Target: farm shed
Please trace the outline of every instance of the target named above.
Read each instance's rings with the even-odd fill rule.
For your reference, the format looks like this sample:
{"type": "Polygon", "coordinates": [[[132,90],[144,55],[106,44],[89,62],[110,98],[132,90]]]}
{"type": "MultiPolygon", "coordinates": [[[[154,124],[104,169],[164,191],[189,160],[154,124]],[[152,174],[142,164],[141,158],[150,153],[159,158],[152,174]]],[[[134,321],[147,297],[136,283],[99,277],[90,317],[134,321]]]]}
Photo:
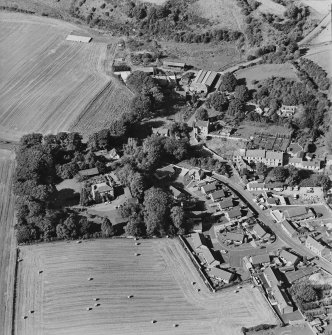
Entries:
{"type": "Polygon", "coordinates": [[[70,33],[66,38],[67,41],[71,41],[78,42],[87,43],[91,42],[92,38],[93,37],[85,36],[84,36],[80,34],[70,33]]]}
{"type": "Polygon", "coordinates": [[[202,254],[204,259],[206,262],[208,267],[214,267],[220,265],[220,261],[217,260],[214,255],[213,251],[208,248],[209,247],[204,246],[204,248],[202,245],[201,252],[202,254]]]}
{"type": "Polygon", "coordinates": [[[226,283],[230,283],[234,277],[234,274],[225,270],[217,268],[212,268],[210,272],[209,273],[212,277],[216,278],[216,279],[224,281],[226,283]]]}
{"type": "Polygon", "coordinates": [[[191,234],[191,235],[195,249],[197,249],[205,245],[206,241],[205,243],[205,237],[204,235],[199,233],[194,233],[196,234],[191,234]]]}
{"type": "Polygon", "coordinates": [[[81,170],[78,172],[79,176],[84,177],[90,177],[94,176],[99,175],[99,172],[97,168],[95,167],[96,168],[84,169],[86,170],[81,170]]]}

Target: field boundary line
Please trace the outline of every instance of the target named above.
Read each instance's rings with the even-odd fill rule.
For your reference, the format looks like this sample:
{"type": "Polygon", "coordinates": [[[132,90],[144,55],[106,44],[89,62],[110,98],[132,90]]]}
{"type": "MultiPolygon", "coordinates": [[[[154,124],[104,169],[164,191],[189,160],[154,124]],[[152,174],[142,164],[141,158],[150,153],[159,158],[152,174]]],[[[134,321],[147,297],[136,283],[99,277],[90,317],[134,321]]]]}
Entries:
{"type": "Polygon", "coordinates": [[[19,252],[19,248],[17,247],[15,251],[15,263],[14,276],[13,293],[12,312],[12,324],[11,335],[15,335],[16,331],[15,332],[16,314],[16,304],[17,286],[17,279],[18,267],[19,263],[18,260],[19,252]]]}
{"type": "Polygon", "coordinates": [[[180,234],[179,237],[178,236],[181,245],[184,249],[190,258],[192,262],[197,270],[199,274],[202,278],[204,282],[211,292],[216,292],[216,291],[213,287],[210,282],[210,280],[202,270],[201,267],[197,261],[192,254],[187,244],[187,242],[180,234]]]}

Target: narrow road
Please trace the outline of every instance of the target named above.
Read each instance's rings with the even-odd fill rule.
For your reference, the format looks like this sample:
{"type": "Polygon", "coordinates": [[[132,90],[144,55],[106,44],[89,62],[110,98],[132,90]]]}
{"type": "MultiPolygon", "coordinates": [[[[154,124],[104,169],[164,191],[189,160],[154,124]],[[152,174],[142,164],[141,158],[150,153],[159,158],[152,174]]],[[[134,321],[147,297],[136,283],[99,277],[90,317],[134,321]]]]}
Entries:
{"type": "MultiPolygon", "coordinates": [[[[257,204],[253,200],[251,193],[244,189],[240,185],[235,183],[231,180],[222,175],[217,174],[213,173],[214,177],[222,182],[232,189],[244,199],[255,210],[258,215],[259,220],[260,220],[266,225],[270,227],[271,229],[280,240],[290,247],[296,252],[301,255],[310,258],[317,256],[303,245],[299,243],[286,234],[286,232],[282,229],[280,224],[272,222],[274,221],[267,212],[259,208],[257,204]]],[[[324,259],[320,258],[316,261],[317,265],[323,268],[328,272],[332,273],[332,264],[324,259]]]]}

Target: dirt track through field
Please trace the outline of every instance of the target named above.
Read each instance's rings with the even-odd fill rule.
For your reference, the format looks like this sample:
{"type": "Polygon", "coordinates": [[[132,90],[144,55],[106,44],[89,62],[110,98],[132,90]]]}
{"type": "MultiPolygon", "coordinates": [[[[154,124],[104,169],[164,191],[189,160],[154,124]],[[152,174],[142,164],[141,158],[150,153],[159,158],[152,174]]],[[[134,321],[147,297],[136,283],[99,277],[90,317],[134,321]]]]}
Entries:
{"type": "Polygon", "coordinates": [[[9,151],[0,149],[0,334],[11,334],[13,310],[12,308],[13,304],[15,257],[14,221],[14,197],[11,188],[14,166],[14,154],[9,151]]]}
{"type": "Polygon", "coordinates": [[[18,276],[17,325],[16,334],[68,335],[85,334],[94,335],[113,334],[117,335],[128,334],[216,334],[227,335],[240,334],[240,327],[264,323],[275,323],[275,319],[257,289],[246,287],[236,294],[231,290],[214,294],[209,292],[191,264],[189,259],[177,240],[141,240],[137,247],[132,239],[87,241],[80,244],[73,242],[59,242],[40,245],[20,247],[23,260],[19,265],[18,276]],[[24,314],[29,315],[26,320],[21,319],[24,314]],[[85,309],[92,306],[90,312],[85,309]],[[152,325],[151,320],[158,321],[152,325]],[[101,306],[93,306],[97,302],[101,306]],[[128,300],[128,295],[134,296],[128,300]],[[28,313],[32,308],[33,314],[28,313]]]}
{"type": "Polygon", "coordinates": [[[44,133],[64,131],[68,129],[91,99],[93,99],[110,79],[105,73],[102,65],[106,52],[106,43],[93,43],[88,44],[66,41],[66,35],[72,31],[73,26],[60,21],[36,18],[29,16],[18,15],[14,16],[8,13],[0,13],[0,46],[1,50],[0,63],[1,76],[0,87],[0,137],[16,140],[24,133],[35,131],[44,133]]]}

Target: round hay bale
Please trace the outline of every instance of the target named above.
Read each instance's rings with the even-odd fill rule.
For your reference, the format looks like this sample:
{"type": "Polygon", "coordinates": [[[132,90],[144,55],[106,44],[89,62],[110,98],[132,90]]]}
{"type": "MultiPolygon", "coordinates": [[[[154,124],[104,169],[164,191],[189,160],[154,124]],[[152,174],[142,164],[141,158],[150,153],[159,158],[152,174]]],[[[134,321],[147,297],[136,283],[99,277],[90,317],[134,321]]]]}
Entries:
{"type": "Polygon", "coordinates": [[[140,256],[140,254],[139,253],[135,253],[135,256],[140,256]]]}
{"type": "Polygon", "coordinates": [[[96,301],[99,301],[99,298],[95,298],[92,300],[96,301]]]}
{"type": "Polygon", "coordinates": [[[127,298],[130,299],[134,297],[133,295],[128,295],[127,298]]]}
{"type": "Polygon", "coordinates": [[[95,303],[94,306],[97,307],[101,305],[99,303],[95,303]]]}
{"type": "Polygon", "coordinates": [[[192,284],[193,285],[195,285],[197,283],[193,281],[192,284]]]}
{"type": "Polygon", "coordinates": [[[34,310],[29,310],[29,313],[32,314],[34,313],[34,310]]]}
{"type": "Polygon", "coordinates": [[[156,320],[151,320],[152,325],[153,324],[157,322],[156,320]]]}
{"type": "Polygon", "coordinates": [[[200,292],[200,289],[198,287],[197,292],[200,292]]]}
{"type": "Polygon", "coordinates": [[[93,309],[91,307],[87,307],[86,310],[89,311],[93,309]]]}
{"type": "Polygon", "coordinates": [[[138,246],[141,244],[137,242],[136,241],[135,245],[138,246]]]}
{"type": "Polygon", "coordinates": [[[26,319],[28,318],[28,316],[24,316],[21,318],[26,319]]]}
{"type": "Polygon", "coordinates": [[[173,327],[178,327],[178,324],[173,324],[173,327]]]}
{"type": "Polygon", "coordinates": [[[93,277],[89,277],[88,280],[88,281],[92,281],[93,279],[93,277]]]}
{"type": "Polygon", "coordinates": [[[38,273],[41,274],[43,273],[43,270],[39,270],[38,273]]]}

